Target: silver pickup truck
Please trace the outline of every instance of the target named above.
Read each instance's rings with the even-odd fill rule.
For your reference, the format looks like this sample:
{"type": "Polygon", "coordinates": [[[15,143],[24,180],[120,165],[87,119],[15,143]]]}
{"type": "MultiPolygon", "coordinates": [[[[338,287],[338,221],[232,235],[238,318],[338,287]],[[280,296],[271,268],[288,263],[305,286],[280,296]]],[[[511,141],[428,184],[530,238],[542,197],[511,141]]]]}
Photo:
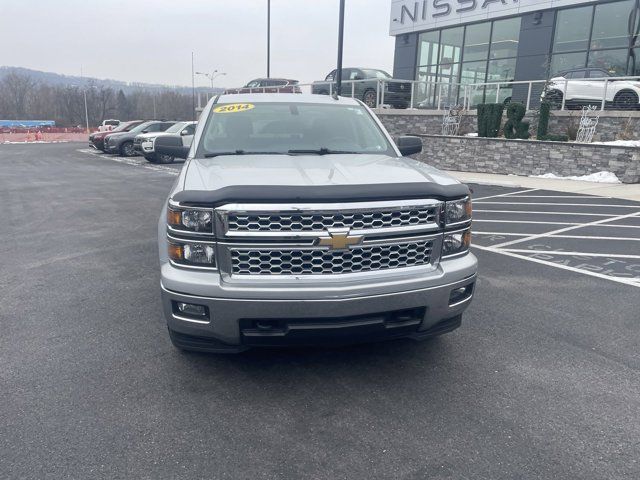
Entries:
{"type": "Polygon", "coordinates": [[[360,100],[300,94],[223,95],[212,99],[203,111],[190,149],[172,137],[158,137],[155,152],[187,159],[161,214],[158,229],[162,301],[171,340],[179,349],[215,352],[239,352],[255,346],[338,344],[403,337],[423,339],[455,330],[474,293],[478,261],[470,251],[471,197],[468,187],[433,167],[405,156],[421,152],[422,144],[418,137],[401,137],[394,141],[377,118],[360,100]]]}

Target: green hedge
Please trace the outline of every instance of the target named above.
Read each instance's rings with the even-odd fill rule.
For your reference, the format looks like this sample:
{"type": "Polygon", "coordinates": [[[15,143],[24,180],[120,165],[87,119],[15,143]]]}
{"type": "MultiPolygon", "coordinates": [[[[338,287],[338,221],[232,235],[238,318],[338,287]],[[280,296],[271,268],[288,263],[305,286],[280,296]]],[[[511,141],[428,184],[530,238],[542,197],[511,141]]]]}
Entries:
{"type": "Polygon", "coordinates": [[[491,104],[481,104],[477,106],[478,118],[478,137],[485,137],[494,138],[498,136],[500,129],[504,107],[503,103],[495,103],[491,104]]]}
{"type": "Polygon", "coordinates": [[[569,139],[568,135],[550,134],[548,132],[550,114],[552,106],[551,102],[542,102],[540,105],[540,109],[537,133],[537,140],[550,141],[567,142],[569,139]]]}
{"type": "Polygon", "coordinates": [[[507,115],[508,119],[504,126],[504,134],[507,139],[528,139],[530,136],[529,129],[531,123],[522,121],[526,113],[526,109],[525,104],[514,102],[507,107],[507,115]]]}

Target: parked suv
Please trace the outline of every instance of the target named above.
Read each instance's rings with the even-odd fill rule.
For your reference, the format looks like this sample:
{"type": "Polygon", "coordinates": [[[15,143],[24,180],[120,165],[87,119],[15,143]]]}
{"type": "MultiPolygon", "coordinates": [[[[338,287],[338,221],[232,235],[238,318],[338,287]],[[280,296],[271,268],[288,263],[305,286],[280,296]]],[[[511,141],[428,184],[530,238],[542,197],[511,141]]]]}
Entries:
{"type": "Polygon", "coordinates": [[[472,300],[478,261],[470,251],[471,197],[468,187],[425,163],[405,156],[421,152],[422,140],[416,137],[399,137],[395,143],[374,114],[360,100],[305,94],[222,95],[211,100],[203,112],[190,149],[173,136],[159,136],[155,142],[156,152],[187,159],[160,216],[158,230],[162,303],[172,342],[180,349],[220,352],[238,352],[254,346],[272,346],[347,343],[401,337],[424,339],[459,328],[462,314],[472,300]]]}
{"type": "Polygon", "coordinates": [[[143,133],[163,132],[176,122],[158,121],[147,121],[126,132],[112,133],[107,135],[104,140],[104,148],[107,153],[116,153],[125,157],[135,155],[134,140],[137,135],[143,133]]]}
{"type": "Polygon", "coordinates": [[[92,133],[89,137],[89,143],[91,147],[95,148],[104,152],[105,151],[104,144],[104,140],[106,136],[115,133],[123,132],[127,132],[131,130],[139,125],[144,122],[141,120],[136,120],[134,121],[122,122],[116,127],[110,131],[105,131],[92,133]]]}
{"type": "Polygon", "coordinates": [[[163,132],[143,133],[136,136],[134,140],[134,149],[145,157],[149,162],[166,164],[174,162],[174,157],[166,155],[157,154],[154,147],[155,139],[160,136],[173,135],[181,139],[183,147],[189,147],[193,139],[196,123],[194,120],[187,122],[178,122],[173,125],[163,132]]]}
{"type": "MultiPolygon", "coordinates": [[[[411,83],[394,80],[391,75],[382,70],[362,68],[342,68],[342,77],[343,82],[342,89],[342,96],[350,96],[360,99],[370,108],[375,108],[379,103],[389,104],[394,108],[407,108],[411,100],[411,83]],[[386,82],[379,87],[379,81],[386,82]],[[377,97],[380,88],[380,98],[377,97]],[[384,98],[382,92],[384,90],[384,98]]],[[[332,70],[323,81],[314,82],[311,93],[328,95],[335,90],[336,70],[332,70]]]]}
{"type": "Polygon", "coordinates": [[[251,81],[241,88],[236,88],[226,89],[224,93],[227,94],[254,93],[301,93],[301,89],[297,86],[299,82],[296,80],[277,78],[259,78],[251,81]]]}
{"type": "MultiPolygon", "coordinates": [[[[562,104],[566,83],[566,92],[565,105],[569,108],[592,104],[600,105],[603,98],[606,78],[611,76],[607,71],[597,68],[581,68],[562,72],[550,79],[546,89],[542,94],[542,98],[552,103],[559,108],[562,104]]],[[[607,87],[605,100],[607,106],[617,109],[637,109],[640,105],[640,81],[624,80],[612,80],[607,82],[607,87]]]]}

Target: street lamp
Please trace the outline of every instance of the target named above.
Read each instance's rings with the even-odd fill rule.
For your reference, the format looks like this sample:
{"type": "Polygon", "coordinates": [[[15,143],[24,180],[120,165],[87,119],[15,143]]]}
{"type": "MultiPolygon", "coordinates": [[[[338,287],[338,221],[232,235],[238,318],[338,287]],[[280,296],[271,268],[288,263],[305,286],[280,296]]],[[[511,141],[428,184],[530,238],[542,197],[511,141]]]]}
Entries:
{"type": "Polygon", "coordinates": [[[206,77],[210,80],[211,84],[211,89],[215,88],[214,87],[214,81],[217,77],[226,75],[226,73],[222,72],[218,72],[218,70],[214,70],[212,73],[202,72],[195,72],[196,75],[202,75],[206,77]]]}

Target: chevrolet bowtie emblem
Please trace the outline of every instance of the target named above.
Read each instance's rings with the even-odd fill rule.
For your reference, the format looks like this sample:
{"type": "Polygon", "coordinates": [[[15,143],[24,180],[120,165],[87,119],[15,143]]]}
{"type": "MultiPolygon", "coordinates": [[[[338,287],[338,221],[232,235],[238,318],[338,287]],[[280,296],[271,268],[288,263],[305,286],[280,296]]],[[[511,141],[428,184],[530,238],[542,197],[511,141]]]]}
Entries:
{"type": "Polygon", "coordinates": [[[322,246],[328,246],[332,250],[343,250],[352,245],[357,245],[361,243],[363,239],[363,235],[350,235],[350,229],[333,228],[327,230],[329,237],[320,237],[317,241],[317,245],[322,246]]]}

